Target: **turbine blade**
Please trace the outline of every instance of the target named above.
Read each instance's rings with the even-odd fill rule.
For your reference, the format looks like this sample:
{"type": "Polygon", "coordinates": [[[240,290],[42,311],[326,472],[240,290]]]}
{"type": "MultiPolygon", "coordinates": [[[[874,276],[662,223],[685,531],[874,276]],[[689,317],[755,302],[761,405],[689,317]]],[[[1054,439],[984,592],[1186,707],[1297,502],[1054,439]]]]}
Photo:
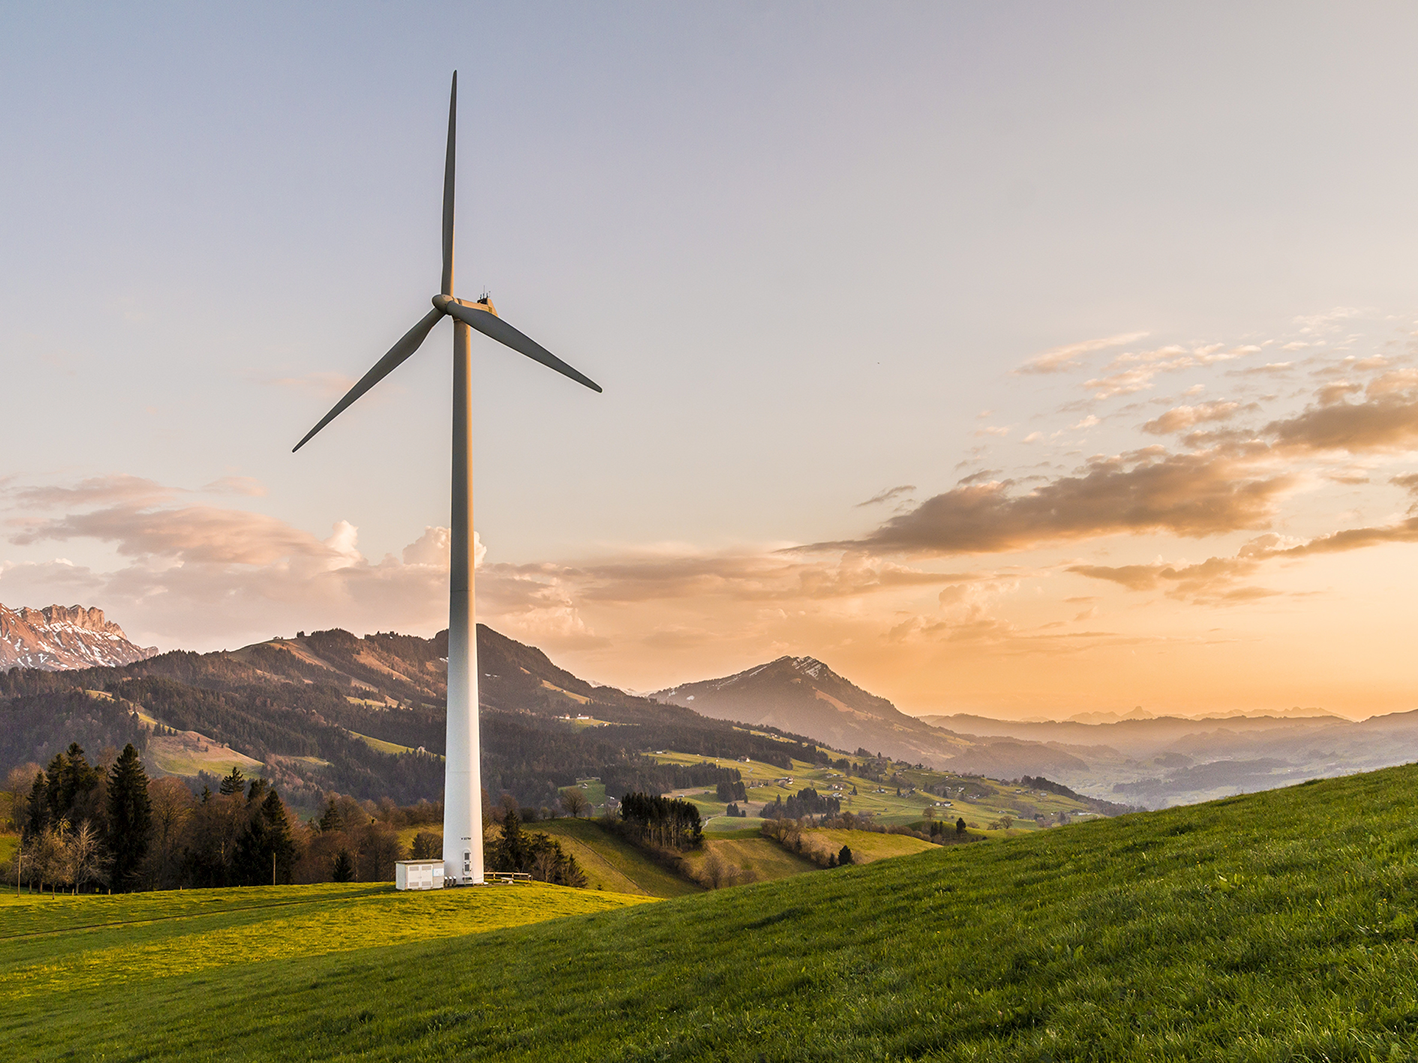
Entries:
{"type": "Polygon", "coordinates": [[[441,286],[442,294],[451,296],[453,289],[454,259],[454,193],[455,179],[457,71],[452,78],[450,101],[443,202],[442,246],[443,254],[443,266],[441,286]]]}
{"type": "Polygon", "coordinates": [[[540,345],[490,311],[473,308],[463,303],[449,302],[445,308],[446,312],[485,335],[599,393],[603,390],[598,384],[552,354],[540,345]]]}
{"type": "Polygon", "coordinates": [[[330,422],[414,353],[426,338],[431,329],[442,318],[442,312],[436,309],[431,311],[403,336],[325,416],[292,450],[297,451],[330,422]]]}

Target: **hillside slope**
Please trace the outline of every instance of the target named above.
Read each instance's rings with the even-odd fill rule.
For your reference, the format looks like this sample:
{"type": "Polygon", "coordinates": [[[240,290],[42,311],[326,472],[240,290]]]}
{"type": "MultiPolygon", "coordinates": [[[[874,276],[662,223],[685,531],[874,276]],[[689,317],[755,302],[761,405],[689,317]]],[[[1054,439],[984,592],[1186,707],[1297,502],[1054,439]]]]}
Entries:
{"type": "MultiPolygon", "coordinates": [[[[234,939],[194,993],[190,974],[152,970],[17,997],[0,1016],[0,1035],[31,1058],[188,1059],[197,1047],[206,1058],[606,1060],[1056,1060],[1255,1059],[1404,1060],[1418,1055],[1418,972],[1414,902],[1418,894],[1418,767],[1406,767],[1156,813],[1135,815],[763,884],[457,939],[379,947],[257,965],[234,939]]],[[[123,942],[110,938],[109,964],[126,964],[123,942]]],[[[280,934],[279,923],[251,923],[250,934],[280,934]]]]}
{"type": "MultiPolygon", "coordinates": [[[[56,672],[20,669],[0,673],[0,774],[25,761],[43,764],[75,740],[94,756],[132,741],[153,767],[190,775],[217,766],[197,755],[221,746],[254,763],[288,800],[312,808],[325,790],[404,803],[441,798],[445,729],[446,635],[428,639],[383,632],[363,637],[333,629],[211,654],[172,652],[121,667],[56,672]]],[[[590,684],[557,667],[542,652],[478,626],[483,784],[495,801],[504,790],[531,807],[556,804],[559,789],[587,776],[598,776],[614,795],[738,778],[732,767],[703,771],[657,763],[641,754],[655,748],[689,749],[706,758],[752,757],[788,765],[793,757],[811,759],[816,747],[788,736],[754,734],[685,709],[590,684]],[[605,725],[586,727],[564,718],[587,713],[605,725]]]]}
{"type": "Polygon", "coordinates": [[[1026,775],[1056,777],[1066,772],[1087,773],[1090,765],[1076,754],[1062,747],[1010,739],[978,739],[933,726],[898,710],[890,701],[859,688],[815,658],[786,656],[727,677],[683,684],[651,695],[664,703],[688,707],[706,716],[761,726],[772,726],[808,736],[835,748],[880,753],[897,760],[1006,779],[1026,775]]]}

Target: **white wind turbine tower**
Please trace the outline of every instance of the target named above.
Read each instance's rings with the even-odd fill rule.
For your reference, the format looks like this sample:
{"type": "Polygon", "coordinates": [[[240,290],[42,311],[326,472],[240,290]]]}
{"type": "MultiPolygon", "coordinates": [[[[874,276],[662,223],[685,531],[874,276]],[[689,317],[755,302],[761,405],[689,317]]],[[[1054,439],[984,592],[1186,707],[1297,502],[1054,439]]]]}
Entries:
{"type": "Polygon", "coordinates": [[[293,449],[298,449],[417,350],[442,316],[453,318],[452,499],[450,549],[450,588],[443,854],[446,880],[463,884],[483,883],[480,763],[472,537],[472,502],[470,345],[472,328],[600,393],[601,387],[501,319],[486,296],[474,304],[453,297],[454,237],[454,189],[457,75],[455,70],[451,88],[443,202],[441,289],[432,299],[434,309],[404,335],[293,449]]]}

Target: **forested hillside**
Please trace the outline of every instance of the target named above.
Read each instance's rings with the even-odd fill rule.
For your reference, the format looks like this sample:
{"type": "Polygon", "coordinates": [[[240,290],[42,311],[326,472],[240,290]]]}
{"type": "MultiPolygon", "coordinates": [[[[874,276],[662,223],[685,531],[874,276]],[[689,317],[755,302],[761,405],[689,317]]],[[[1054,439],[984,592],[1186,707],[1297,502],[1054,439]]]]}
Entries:
{"type": "MultiPolygon", "coordinates": [[[[193,756],[188,776],[203,771],[198,755],[214,742],[260,764],[257,770],[297,806],[313,807],[326,791],[405,804],[442,797],[446,635],[428,639],[382,632],[362,638],[334,629],[209,655],[175,651],[122,667],[53,672],[18,669],[0,675],[0,773],[22,764],[42,765],[75,741],[96,757],[131,742],[151,760],[181,765],[184,750],[193,756]]],[[[657,763],[641,753],[668,747],[712,758],[748,757],[784,766],[821,756],[812,742],[752,732],[686,710],[587,683],[552,664],[543,653],[480,626],[478,631],[484,787],[494,796],[508,791],[523,805],[555,804],[558,790],[588,776],[599,776],[612,796],[632,790],[652,792],[738,779],[735,769],[657,763]]]]}

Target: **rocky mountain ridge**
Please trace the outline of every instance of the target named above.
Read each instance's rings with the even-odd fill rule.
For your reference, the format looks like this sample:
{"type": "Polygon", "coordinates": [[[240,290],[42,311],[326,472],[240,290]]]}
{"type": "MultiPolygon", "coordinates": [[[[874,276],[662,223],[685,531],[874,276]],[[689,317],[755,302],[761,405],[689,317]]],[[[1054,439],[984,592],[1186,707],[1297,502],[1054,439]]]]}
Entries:
{"type": "Polygon", "coordinates": [[[156,647],[139,647],[128,639],[120,626],[106,619],[102,610],[78,605],[70,606],[51,605],[40,609],[25,607],[12,609],[0,604],[0,672],[16,668],[29,668],[52,671],[94,667],[118,667],[150,658],[158,652],[156,647]]]}

